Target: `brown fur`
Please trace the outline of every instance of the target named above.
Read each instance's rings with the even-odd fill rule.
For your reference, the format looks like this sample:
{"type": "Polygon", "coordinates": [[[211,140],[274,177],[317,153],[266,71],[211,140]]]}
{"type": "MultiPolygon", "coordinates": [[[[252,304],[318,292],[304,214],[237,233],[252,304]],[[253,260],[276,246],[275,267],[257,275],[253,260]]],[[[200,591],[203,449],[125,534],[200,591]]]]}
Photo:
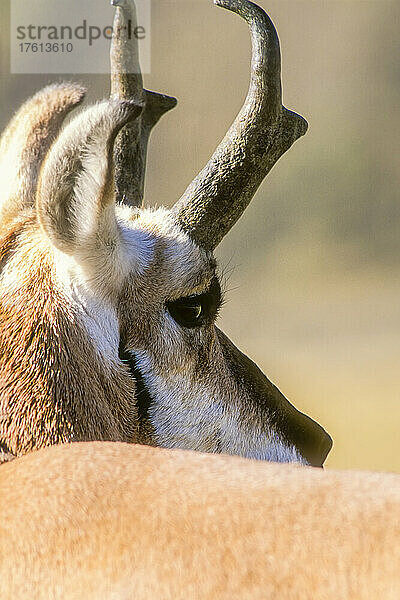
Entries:
{"type": "Polygon", "coordinates": [[[46,86],[31,98],[21,107],[4,132],[0,141],[0,171],[11,185],[8,190],[8,194],[3,196],[0,200],[0,228],[8,226],[11,222],[22,210],[31,206],[34,202],[39,168],[51,144],[54,140],[64,119],[71,110],[82,102],[85,91],[81,86],[69,83],[46,86]]]}
{"type": "Polygon", "coordinates": [[[24,457],[2,467],[0,473],[0,595],[3,600],[33,598],[37,600],[191,600],[397,600],[400,596],[400,477],[396,475],[352,472],[332,472],[289,465],[276,465],[237,458],[119,444],[93,443],[51,448],[24,457]]]}
{"type": "Polygon", "coordinates": [[[134,405],[135,384],[122,364],[106,370],[96,354],[74,312],[70,310],[67,300],[54,285],[54,274],[49,252],[35,222],[28,221],[15,230],[11,231],[1,246],[0,261],[11,253],[18,238],[18,261],[25,265],[26,278],[15,293],[3,296],[0,300],[0,439],[12,453],[19,455],[46,445],[78,440],[93,440],[136,441],[136,411],[134,405]]]}
{"type": "Polygon", "coordinates": [[[168,302],[207,292],[217,269],[213,255],[196,245],[176,223],[173,213],[165,209],[141,210],[115,205],[113,190],[112,148],[115,135],[127,122],[135,119],[143,107],[131,103],[112,100],[93,105],[73,119],[53,141],[56,126],[83,91],[63,84],[42,91],[24,105],[5,134],[1,144],[17,157],[17,164],[8,165],[16,173],[17,188],[2,190],[2,206],[11,210],[2,223],[4,237],[0,239],[0,442],[15,456],[47,445],[80,440],[137,441],[156,445],[244,455],[265,460],[298,461],[321,466],[331,446],[331,439],[320,426],[294,409],[262,373],[215,328],[215,313],[198,326],[186,328],[169,313],[168,302]],[[142,386],[141,397],[136,392],[136,382],[142,386]],[[51,119],[52,112],[61,116],[51,119]]]}

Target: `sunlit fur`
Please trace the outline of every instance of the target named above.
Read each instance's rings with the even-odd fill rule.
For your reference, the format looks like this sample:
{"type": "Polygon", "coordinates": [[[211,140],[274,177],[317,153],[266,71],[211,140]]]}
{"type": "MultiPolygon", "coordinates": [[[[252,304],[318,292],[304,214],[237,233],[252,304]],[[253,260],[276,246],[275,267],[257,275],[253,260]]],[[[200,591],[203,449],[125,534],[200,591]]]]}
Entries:
{"type": "MultiPolygon", "coordinates": [[[[7,451],[17,455],[54,443],[81,440],[103,440],[126,441],[240,455],[268,460],[308,462],[287,433],[302,417],[267,380],[268,392],[264,399],[248,386],[232,364],[232,345],[212,322],[200,328],[186,329],[177,324],[166,309],[166,302],[206,291],[217,272],[215,257],[197,246],[175,223],[169,210],[163,208],[142,210],[113,204],[112,145],[118,130],[141,110],[131,104],[106,101],[87,109],[64,128],[47,154],[35,182],[29,185],[36,197],[12,204],[2,225],[0,247],[0,440],[7,451]],[[139,369],[151,398],[146,424],[138,425],[134,375],[118,355],[121,341],[139,369]],[[287,415],[288,431],[276,425],[276,413],[287,415]]],[[[23,109],[35,121],[35,105],[23,109]]],[[[0,206],[5,210],[10,199],[3,196],[0,206]]]]}
{"type": "Polygon", "coordinates": [[[0,467],[0,598],[6,600],[183,600],[396,600],[400,597],[400,477],[394,474],[326,471],[293,465],[279,465],[234,457],[104,442],[58,446],[33,453],[0,467]]]}
{"type": "Polygon", "coordinates": [[[0,141],[0,179],[2,196],[0,200],[0,227],[3,226],[24,208],[33,204],[35,199],[38,171],[45,156],[51,144],[56,138],[63,120],[70,111],[82,102],[84,95],[84,88],[75,84],[65,83],[47,87],[39,92],[21,107],[4,132],[0,141]]]}

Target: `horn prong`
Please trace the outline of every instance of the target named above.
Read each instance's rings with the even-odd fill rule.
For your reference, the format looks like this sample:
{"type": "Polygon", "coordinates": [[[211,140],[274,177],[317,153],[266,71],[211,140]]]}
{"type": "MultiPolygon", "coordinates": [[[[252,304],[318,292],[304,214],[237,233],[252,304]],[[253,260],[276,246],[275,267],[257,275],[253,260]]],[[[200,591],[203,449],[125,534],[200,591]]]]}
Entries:
{"type": "Polygon", "coordinates": [[[114,154],[116,199],[132,206],[140,207],[143,203],[145,174],[148,142],[152,129],[163,115],[176,106],[176,99],[165,95],[147,91],[143,87],[143,80],[140,68],[138,41],[134,35],[129,39],[128,30],[134,31],[137,24],[137,17],[135,5],[133,0],[112,0],[112,5],[116,7],[110,56],[111,62],[111,98],[126,101],[134,101],[145,106],[142,115],[136,121],[129,124],[122,130],[117,138],[114,149],[114,154]],[[127,26],[131,20],[129,29],[127,26]]]}
{"type": "Polygon", "coordinates": [[[214,0],[214,4],[236,13],[249,24],[252,43],[252,59],[250,87],[243,107],[223,140],[205,167],[189,186],[174,207],[176,220],[198,244],[208,250],[213,250],[242,215],[262,181],[277,161],[307,129],[307,122],[301,116],[286,109],[281,102],[280,50],[278,36],[272,22],[263,9],[248,0],[214,0]]]}

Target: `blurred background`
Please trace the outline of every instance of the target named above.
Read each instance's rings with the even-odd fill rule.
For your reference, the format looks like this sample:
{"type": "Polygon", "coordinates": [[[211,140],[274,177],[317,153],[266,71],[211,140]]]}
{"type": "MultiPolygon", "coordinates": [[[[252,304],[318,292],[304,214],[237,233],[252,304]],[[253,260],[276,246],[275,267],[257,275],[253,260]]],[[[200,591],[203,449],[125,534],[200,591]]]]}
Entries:
{"type": "MultiPolygon", "coordinates": [[[[216,251],[226,285],[226,301],[219,324],[237,346],[254,360],[295,406],[320,422],[334,438],[334,446],[326,466],[400,471],[400,249],[399,146],[400,120],[399,3],[391,0],[259,0],[275,23],[281,40],[284,104],[308,118],[310,131],[283,156],[269,175],[243,217],[216,251]]],[[[152,0],[152,70],[145,78],[147,88],[177,96],[180,104],[156,127],[150,146],[145,200],[150,204],[171,205],[203,166],[237,114],[248,89],[250,47],[247,27],[237,16],[212,6],[212,0],[152,0]]],[[[58,76],[38,75],[9,75],[9,0],[0,0],[1,47],[0,112],[1,129],[24,98],[58,76]]],[[[89,102],[108,95],[108,76],[67,76],[89,86],[89,102]]]]}

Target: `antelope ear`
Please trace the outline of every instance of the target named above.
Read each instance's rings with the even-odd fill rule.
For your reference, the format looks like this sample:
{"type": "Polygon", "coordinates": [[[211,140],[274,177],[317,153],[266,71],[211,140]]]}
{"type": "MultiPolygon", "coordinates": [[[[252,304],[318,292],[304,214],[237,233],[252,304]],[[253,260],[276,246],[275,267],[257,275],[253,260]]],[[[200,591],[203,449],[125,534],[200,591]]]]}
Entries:
{"type": "Polygon", "coordinates": [[[43,164],[39,178],[37,192],[37,214],[42,229],[55,247],[65,253],[78,257],[83,253],[89,256],[92,250],[101,246],[114,247],[118,236],[114,202],[114,187],[112,163],[113,146],[115,138],[121,128],[140,114],[142,106],[131,102],[105,101],[85,110],[67,125],[50,150],[43,164]]]}
{"type": "Polygon", "coordinates": [[[4,222],[13,218],[22,210],[34,205],[38,174],[42,162],[49,148],[58,133],[63,121],[67,114],[83,100],[85,91],[81,86],[71,83],[62,83],[49,86],[41,90],[21,106],[2,135],[0,143],[0,179],[2,187],[0,206],[0,221],[4,222]]]}

